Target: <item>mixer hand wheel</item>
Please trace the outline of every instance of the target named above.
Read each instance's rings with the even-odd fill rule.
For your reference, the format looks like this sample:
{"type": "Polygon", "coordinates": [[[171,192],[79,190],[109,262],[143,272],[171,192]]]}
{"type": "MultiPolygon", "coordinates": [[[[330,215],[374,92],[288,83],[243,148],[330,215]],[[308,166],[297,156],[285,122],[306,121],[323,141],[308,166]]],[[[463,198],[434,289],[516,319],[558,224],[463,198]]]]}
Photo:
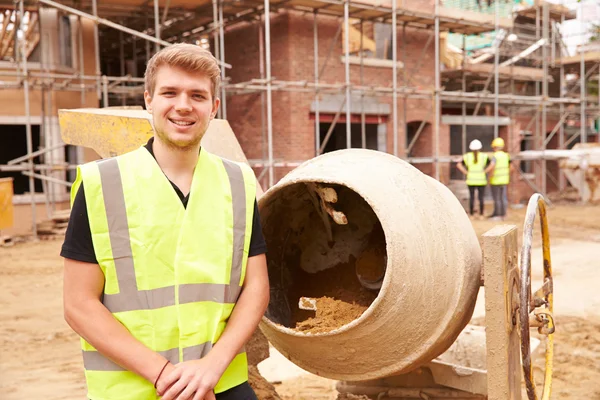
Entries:
{"type": "Polygon", "coordinates": [[[553,335],[555,328],[553,317],[553,286],[549,236],[545,202],[541,194],[534,194],[530,199],[528,206],[524,225],[522,250],[520,264],[521,278],[519,306],[519,318],[521,330],[521,347],[522,363],[528,399],[533,400],[546,400],[550,399],[553,364],[553,335]],[[533,376],[533,367],[531,362],[530,341],[530,327],[538,327],[539,333],[547,335],[545,359],[545,372],[542,396],[538,397],[533,376]],[[540,219],[543,254],[543,272],[544,282],[541,288],[532,295],[531,284],[531,255],[534,221],[538,210],[540,219]]]}

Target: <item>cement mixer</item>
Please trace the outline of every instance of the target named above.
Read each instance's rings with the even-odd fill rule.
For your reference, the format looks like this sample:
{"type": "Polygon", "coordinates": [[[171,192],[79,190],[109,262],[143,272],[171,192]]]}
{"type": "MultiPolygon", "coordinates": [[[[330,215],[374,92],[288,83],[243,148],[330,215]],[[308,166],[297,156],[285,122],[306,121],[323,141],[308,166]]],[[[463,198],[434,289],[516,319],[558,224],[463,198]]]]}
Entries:
{"type": "Polygon", "coordinates": [[[520,269],[517,263],[517,234],[515,226],[499,226],[483,236],[483,252],[469,219],[456,197],[441,183],[423,174],[409,164],[388,154],[367,150],[351,149],[326,154],[304,163],[267,191],[259,201],[263,229],[269,250],[268,256],[271,302],[260,327],[272,345],[296,365],[319,376],[339,380],[338,391],[377,398],[410,398],[427,399],[458,398],[521,399],[521,365],[529,399],[538,399],[531,366],[529,329],[533,324],[546,335],[547,359],[542,399],[550,398],[554,322],[552,316],[552,281],[545,204],[541,195],[532,196],[525,227],[520,269]],[[539,208],[544,246],[544,286],[531,295],[530,258],[533,221],[539,208]],[[471,327],[464,329],[471,318],[482,279],[486,289],[486,332],[471,327]],[[464,346],[474,350],[461,363],[451,357],[464,346]]]}

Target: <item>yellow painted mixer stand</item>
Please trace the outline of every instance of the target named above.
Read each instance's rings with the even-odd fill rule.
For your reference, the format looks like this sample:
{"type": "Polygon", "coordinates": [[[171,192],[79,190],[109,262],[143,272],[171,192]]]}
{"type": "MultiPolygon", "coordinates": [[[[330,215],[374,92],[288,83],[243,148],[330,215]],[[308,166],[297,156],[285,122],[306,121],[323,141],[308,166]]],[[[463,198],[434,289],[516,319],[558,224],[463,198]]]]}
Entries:
{"type": "MultiPolygon", "coordinates": [[[[265,193],[257,193],[265,237],[268,246],[269,276],[272,289],[269,309],[261,324],[261,329],[272,345],[293,362],[310,372],[338,381],[338,392],[376,399],[467,399],[518,400],[522,398],[523,380],[527,398],[531,400],[549,400],[551,391],[554,320],[552,274],[546,206],[543,197],[537,194],[530,199],[523,229],[522,248],[518,248],[517,226],[502,224],[483,234],[481,247],[472,227],[459,202],[445,186],[421,173],[405,162],[387,154],[365,150],[351,149],[320,156],[298,167],[265,193]],[[359,319],[332,331],[314,334],[298,332],[289,324],[289,307],[296,299],[288,301],[290,284],[295,272],[332,263],[331,257],[345,258],[364,249],[366,238],[376,232],[385,238],[386,260],[385,273],[378,285],[377,297],[359,319]],[[531,287],[531,253],[535,217],[539,214],[543,251],[543,285],[534,292],[531,287]],[[545,340],[546,361],[543,385],[535,386],[531,356],[532,343],[540,340],[530,338],[530,328],[536,328],[545,340]],[[485,291],[485,328],[467,325],[472,315],[478,291],[483,284],[485,291]]],[[[117,155],[143,145],[153,133],[149,114],[140,109],[107,108],[97,109],[61,110],[59,116],[62,137],[66,143],[93,148],[102,158],[117,155]]],[[[201,144],[210,151],[225,158],[248,162],[227,121],[214,120],[201,144]]]]}

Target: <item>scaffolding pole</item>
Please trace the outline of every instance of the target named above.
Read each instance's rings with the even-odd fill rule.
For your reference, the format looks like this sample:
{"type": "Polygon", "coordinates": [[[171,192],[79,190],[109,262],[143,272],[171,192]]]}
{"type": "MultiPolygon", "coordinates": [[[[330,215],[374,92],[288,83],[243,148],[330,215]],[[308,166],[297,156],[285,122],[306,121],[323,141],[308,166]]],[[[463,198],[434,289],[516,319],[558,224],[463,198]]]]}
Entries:
{"type": "Polygon", "coordinates": [[[314,57],[314,66],[315,90],[315,155],[319,155],[320,141],[321,141],[320,128],[319,91],[318,85],[319,83],[319,62],[318,39],[318,13],[316,10],[314,14],[313,27],[313,35],[314,57]]]}
{"type": "Polygon", "coordinates": [[[269,182],[269,187],[273,186],[274,182],[273,159],[273,138],[272,115],[272,87],[271,64],[271,51],[270,18],[270,0],[264,0],[265,48],[265,60],[267,87],[267,122],[268,156],[269,182]]]}
{"type": "MultiPolygon", "coordinates": [[[[408,84],[406,57],[407,54],[406,49],[406,22],[404,22],[402,26],[402,50],[403,72],[403,87],[406,87],[408,84]]],[[[403,126],[404,146],[405,150],[404,153],[404,157],[408,157],[408,152],[406,151],[407,141],[407,123],[408,125],[407,116],[407,96],[405,92],[403,92],[403,126]]]]}
{"type": "MultiPolygon", "coordinates": [[[[123,32],[119,30],[119,52],[120,68],[120,72],[121,76],[125,76],[125,64],[123,32]]],[[[121,100],[122,106],[126,106],[126,94],[122,94],[121,96],[121,100]]]]}
{"type": "Polygon", "coordinates": [[[160,43],[159,45],[161,35],[160,32],[160,23],[159,4],[159,0],[153,0],[154,12],[155,37],[156,38],[155,45],[155,53],[157,53],[160,49],[160,43]]]}
{"type": "Polygon", "coordinates": [[[434,106],[435,111],[434,132],[434,148],[435,170],[435,179],[439,181],[440,179],[439,145],[440,127],[441,118],[440,117],[441,111],[440,90],[441,92],[440,81],[440,54],[439,35],[440,31],[439,8],[439,0],[435,0],[435,39],[435,54],[434,58],[435,72],[435,77],[434,106]]]}
{"type": "MultiPolygon", "coordinates": [[[[585,58],[584,60],[585,53],[582,46],[580,49],[580,102],[581,100],[580,107],[580,137],[581,143],[587,143],[586,115],[586,97],[585,58]]],[[[581,9],[583,13],[583,4],[581,9]]]]}
{"type": "MultiPolygon", "coordinates": [[[[266,124],[266,107],[265,90],[260,90],[261,102],[261,149],[262,163],[268,159],[268,144],[266,124]]],[[[264,24],[260,23],[258,25],[259,55],[259,69],[261,82],[265,80],[265,59],[264,42],[265,44],[264,35],[264,24]]],[[[269,168],[263,168],[258,179],[258,180],[264,184],[263,180],[269,168]]]]}
{"type": "MultiPolygon", "coordinates": [[[[466,115],[466,102],[462,101],[461,104],[462,128],[461,131],[461,154],[466,154],[467,150],[467,144],[466,115]]],[[[462,50],[463,54],[462,63],[462,68],[461,77],[462,75],[461,90],[466,93],[466,78],[464,70],[464,67],[466,63],[466,35],[462,35],[462,50]]]]}
{"type": "MultiPolygon", "coordinates": [[[[24,36],[23,24],[24,8],[24,0],[19,0],[19,11],[20,15],[18,33],[17,31],[15,46],[18,45],[20,56],[21,65],[25,79],[23,80],[24,98],[25,117],[26,123],[26,143],[28,155],[33,153],[32,133],[31,126],[30,99],[27,56],[26,45],[26,40],[24,36]]],[[[28,158],[29,174],[29,191],[31,202],[32,224],[32,232],[34,239],[37,239],[36,208],[34,173],[34,163],[33,158],[28,158]]],[[[15,49],[15,55],[19,53],[15,49]]],[[[17,30],[15,25],[15,31],[17,30]]]]}
{"type": "Polygon", "coordinates": [[[349,21],[349,0],[344,0],[344,27],[345,31],[344,40],[345,66],[345,80],[346,88],[345,92],[346,96],[346,148],[352,148],[351,139],[351,90],[349,54],[350,50],[349,45],[350,28],[349,21]]]}
{"type": "Polygon", "coordinates": [[[393,78],[392,82],[393,86],[393,98],[392,96],[393,104],[392,108],[393,110],[393,151],[395,156],[398,157],[398,129],[397,106],[397,0],[392,0],[392,68],[393,78]]]}
{"type": "Polygon", "coordinates": [[[542,34],[543,38],[542,53],[542,67],[543,71],[542,92],[542,96],[544,100],[542,104],[541,138],[543,160],[542,161],[542,195],[546,196],[547,192],[547,162],[545,157],[547,126],[547,111],[546,100],[548,96],[548,72],[547,47],[549,32],[548,33],[549,21],[549,10],[548,3],[544,2],[542,6],[542,34]]]}
{"type": "MultiPolygon", "coordinates": [[[[218,9],[219,19],[219,35],[220,53],[219,51],[220,61],[221,65],[225,65],[225,47],[224,32],[223,9],[223,2],[224,1],[220,0],[218,9]]],[[[221,85],[221,99],[222,119],[227,119],[227,107],[226,90],[224,85],[221,85]]],[[[224,84],[226,80],[225,68],[221,68],[221,80],[224,84]]]]}
{"type": "MultiPolygon", "coordinates": [[[[564,86],[565,84],[565,76],[564,65],[562,61],[563,57],[564,44],[562,39],[559,43],[560,71],[559,72],[559,87],[560,93],[558,95],[562,97],[566,90],[564,86]]],[[[561,123],[559,129],[559,148],[564,150],[565,146],[565,140],[564,123],[561,123]]],[[[566,187],[566,178],[564,173],[562,169],[559,169],[559,190],[563,191],[566,187]]],[[[562,116],[564,113],[564,104],[561,103],[559,106],[559,111],[562,116]]],[[[563,25],[565,20],[564,13],[561,17],[561,28],[563,25]]]]}
{"type": "Polygon", "coordinates": [[[498,0],[493,3],[495,3],[495,14],[494,18],[495,30],[495,39],[497,42],[495,47],[494,56],[494,92],[495,96],[494,101],[494,138],[498,138],[499,134],[499,67],[499,61],[501,41],[498,34],[499,32],[500,5],[498,0]]]}
{"type": "MultiPolygon", "coordinates": [[[[100,56],[99,41],[98,24],[96,23],[93,30],[94,41],[95,51],[94,49],[95,59],[95,69],[97,98],[100,99],[100,79],[101,73],[100,56]]],[[[92,0],[92,11],[94,20],[98,20],[97,7],[97,0],[92,0]]],[[[39,1],[43,3],[43,0],[39,1]]],[[[79,15],[80,17],[85,15],[79,15]]],[[[46,3],[48,5],[52,4],[46,3]]],[[[69,10],[63,9],[65,11],[69,10]]]]}
{"type": "MultiPolygon", "coordinates": [[[[361,100],[361,148],[366,149],[366,119],[364,105],[364,97],[365,95],[363,91],[360,96],[361,100]]],[[[360,78],[360,86],[364,85],[364,65],[363,42],[363,37],[364,33],[363,26],[363,21],[361,18],[360,25],[360,78]]]]}

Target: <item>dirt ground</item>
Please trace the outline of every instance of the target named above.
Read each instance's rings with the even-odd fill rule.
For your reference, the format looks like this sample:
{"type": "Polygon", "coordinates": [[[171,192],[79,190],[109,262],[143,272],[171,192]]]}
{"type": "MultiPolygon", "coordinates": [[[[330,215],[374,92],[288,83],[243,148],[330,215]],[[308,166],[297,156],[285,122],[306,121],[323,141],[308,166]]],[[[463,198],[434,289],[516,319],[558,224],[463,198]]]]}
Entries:
{"type": "MultiPolygon", "coordinates": [[[[47,241],[18,243],[11,247],[0,247],[0,398],[4,400],[79,400],[85,398],[85,387],[78,339],[62,318],[62,261],[58,255],[62,238],[47,241]]],[[[553,399],[600,399],[600,291],[597,286],[600,281],[600,206],[579,206],[571,204],[558,204],[549,210],[554,275],[556,321],[553,399]]],[[[305,373],[280,356],[274,355],[258,367],[274,385],[284,400],[306,399],[327,400],[336,398],[335,382],[305,373]]],[[[541,253],[537,239],[533,253],[534,287],[541,277],[541,253]]],[[[521,232],[525,209],[513,210],[505,223],[516,224],[521,232]]],[[[502,222],[474,220],[473,225],[479,235],[502,222]]],[[[483,318],[483,307],[480,295],[474,318],[483,318]]],[[[542,365],[538,356],[535,364],[542,365]]]]}

